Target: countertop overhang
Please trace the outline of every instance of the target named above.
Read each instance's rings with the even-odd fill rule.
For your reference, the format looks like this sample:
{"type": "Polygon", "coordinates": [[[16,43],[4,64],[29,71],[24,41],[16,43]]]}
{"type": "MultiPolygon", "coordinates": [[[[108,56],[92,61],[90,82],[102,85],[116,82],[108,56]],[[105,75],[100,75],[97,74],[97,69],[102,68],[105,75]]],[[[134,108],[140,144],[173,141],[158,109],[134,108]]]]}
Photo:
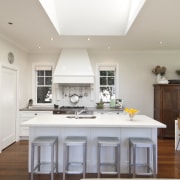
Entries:
{"type": "Polygon", "coordinates": [[[67,115],[56,115],[51,114],[47,115],[40,115],[33,118],[23,123],[22,126],[35,127],[115,127],[144,128],[166,128],[166,125],[151,118],[147,116],[143,115],[137,115],[135,116],[133,121],[130,121],[128,115],[112,114],[95,114],[96,118],[92,119],[81,119],[67,118],[67,115]]]}

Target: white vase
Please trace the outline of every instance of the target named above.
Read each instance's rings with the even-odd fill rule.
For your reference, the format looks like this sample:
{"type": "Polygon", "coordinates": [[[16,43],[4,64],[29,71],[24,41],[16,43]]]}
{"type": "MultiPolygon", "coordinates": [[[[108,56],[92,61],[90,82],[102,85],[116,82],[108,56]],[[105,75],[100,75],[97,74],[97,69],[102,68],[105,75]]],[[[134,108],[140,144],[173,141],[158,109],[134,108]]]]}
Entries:
{"type": "Polygon", "coordinates": [[[157,74],[156,77],[156,82],[159,83],[161,81],[162,77],[160,74],[157,74]]]}
{"type": "Polygon", "coordinates": [[[160,84],[168,84],[169,82],[166,78],[164,74],[163,76],[159,74],[157,74],[156,79],[157,83],[160,84]]]}

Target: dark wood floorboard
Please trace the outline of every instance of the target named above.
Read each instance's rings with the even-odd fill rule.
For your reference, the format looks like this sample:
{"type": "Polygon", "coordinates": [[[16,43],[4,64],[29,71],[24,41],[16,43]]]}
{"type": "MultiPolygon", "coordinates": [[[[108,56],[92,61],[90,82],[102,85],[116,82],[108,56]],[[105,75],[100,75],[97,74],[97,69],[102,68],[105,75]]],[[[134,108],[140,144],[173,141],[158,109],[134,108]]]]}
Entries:
{"type": "MultiPolygon", "coordinates": [[[[28,167],[28,142],[26,141],[21,141],[16,143],[15,143],[10,146],[4,150],[3,151],[0,155],[0,180],[29,180],[28,167]]],[[[165,139],[167,140],[158,140],[158,173],[157,177],[160,178],[180,178],[180,151],[175,151],[174,148],[174,140],[170,139],[165,139]]],[[[34,179],[35,180],[50,180],[49,175],[36,175],[34,179]]],[[[78,180],[82,177],[79,175],[68,175],[66,179],[67,180],[78,180]]],[[[55,176],[55,180],[62,180],[62,174],[59,174],[55,176]]],[[[96,174],[87,174],[87,178],[91,178],[96,177],[96,174]]],[[[129,177],[126,175],[125,175],[120,176],[124,178],[129,177]]],[[[105,176],[105,178],[109,177],[113,177],[111,176],[105,176]]]]}

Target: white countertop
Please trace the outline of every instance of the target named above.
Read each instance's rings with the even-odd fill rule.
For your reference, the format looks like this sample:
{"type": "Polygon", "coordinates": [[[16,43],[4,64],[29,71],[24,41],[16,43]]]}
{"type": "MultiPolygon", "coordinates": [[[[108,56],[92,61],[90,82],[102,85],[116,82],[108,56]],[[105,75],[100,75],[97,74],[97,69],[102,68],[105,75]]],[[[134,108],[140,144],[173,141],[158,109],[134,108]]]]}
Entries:
{"type": "Polygon", "coordinates": [[[143,115],[137,115],[135,116],[133,121],[130,121],[128,115],[116,114],[95,114],[96,118],[94,119],[81,119],[67,118],[68,115],[59,115],[48,114],[44,115],[39,115],[27,121],[22,124],[23,126],[34,127],[124,127],[137,128],[141,127],[146,128],[166,128],[166,125],[155,120],[147,116],[143,115]]]}

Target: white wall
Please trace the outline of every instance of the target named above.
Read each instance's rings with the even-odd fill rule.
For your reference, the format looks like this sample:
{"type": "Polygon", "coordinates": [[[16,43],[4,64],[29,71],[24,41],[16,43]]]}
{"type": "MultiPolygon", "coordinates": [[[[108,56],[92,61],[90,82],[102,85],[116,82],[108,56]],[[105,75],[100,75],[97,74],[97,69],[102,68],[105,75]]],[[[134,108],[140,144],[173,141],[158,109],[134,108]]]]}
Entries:
{"type": "MultiPolygon", "coordinates": [[[[130,52],[112,51],[106,50],[108,51],[89,51],[89,54],[95,75],[96,65],[98,63],[113,63],[119,65],[119,97],[116,98],[123,98],[125,106],[137,108],[140,110],[140,113],[153,117],[153,84],[156,83],[156,79],[155,75],[151,71],[156,65],[167,66],[167,71],[166,75],[167,79],[180,79],[179,75],[176,75],[175,70],[180,69],[180,51],[150,51],[130,52]]],[[[4,65],[17,67],[19,71],[19,108],[23,108],[27,105],[28,99],[32,98],[32,66],[35,64],[51,64],[55,67],[60,53],[45,53],[29,54],[14,45],[6,40],[0,37],[0,63],[4,65]],[[7,55],[10,51],[14,53],[15,57],[15,61],[13,65],[10,65],[7,60],[7,55]]],[[[95,99],[93,103],[91,100],[90,105],[95,105],[96,101],[95,99]]]]}
{"type": "Polygon", "coordinates": [[[133,52],[114,52],[108,51],[104,52],[92,51],[89,54],[94,71],[95,69],[96,63],[110,63],[110,62],[119,64],[119,95],[121,96],[116,98],[122,98],[126,107],[133,107],[139,109],[140,113],[153,117],[153,84],[156,83],[156,76],[152,73],[152,69],[157,65],[165,66],[167,67],[167,71],[166,75],[167,79],[180,79],[176,74],[174,70],[180,69],[180,51],[168,51],[162,52],[164,51],[133,52]]]}
{"type": "Polygon", "coordinates": [[[27,103],[27,93],[28,91],[27,86],[28,82],[27,79],[28,77],[27,72],[28,68],[27,61],[27,53],[23,50],[19,48],[14,44],[5,39],[1,36],[0,37],[0,61],[1,65],[4,65],[11,68],[12,67],[17,68],[19,72],[19,86],[18,84],[19,90],[19,108],[25,107],[27,103]],[[15,59],[13,64],[9,64],[8,59],[8,54],[9,52],[13,52],[15,59]]]}
{"type": "MultiPolygon", "coordinates": [[[[33,67],[36,65],[51,65],[53,69],[53,72],[57,61],[59,57],[59,53],[43,53],[45,54],[39,53],[31,53],[29,54],[28,55],[28,68],[29,66],[28,73],[28,83],[29,81],[28,86],[28,99],[35,99],[34,84],[34,80],[33,67]]],[[[54,87],[53,89],[55,89],[54,87]]],[[[54,91],[53,92],[54,94],[54,91]]]]}

